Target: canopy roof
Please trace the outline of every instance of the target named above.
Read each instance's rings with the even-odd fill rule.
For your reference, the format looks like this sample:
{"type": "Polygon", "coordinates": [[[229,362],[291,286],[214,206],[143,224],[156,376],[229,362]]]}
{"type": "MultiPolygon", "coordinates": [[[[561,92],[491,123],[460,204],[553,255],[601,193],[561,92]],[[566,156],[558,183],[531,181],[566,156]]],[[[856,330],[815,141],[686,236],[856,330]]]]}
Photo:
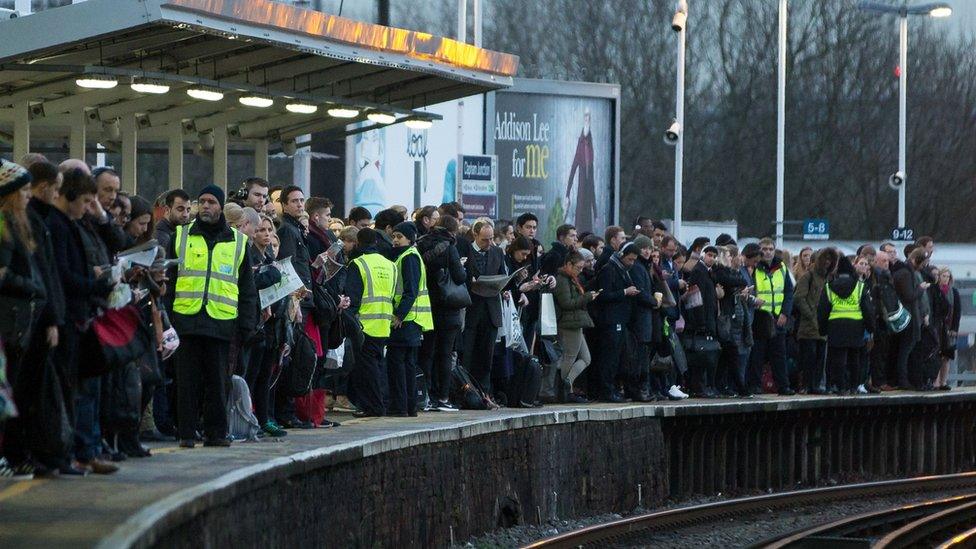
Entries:
{"type": "Polygon", "coordinates": [[[28,103],[32,136],[61,135],[84,112],[89,139],[107,142],[117,138],[118,119],[134,117],[140,140],[164,139],[166,126],[179,122],[189,139],[225,125],[230,139],[267,139],[284,142],[307,133],[325,131],[344,136],[347,124],[365,119],[368,112],[394,114],[399,122],[413,118],[439,118],[422,110],[427,105],[510,86],[518,65],[518,57],[415,31],[381,26],[265,0],[92,0],[0,22],[0,131],[14,119],[14,108],[28,103]],[[110,89],[85,89],[75,82],[82,75],[113,76],[120,84],[110,89]],[[200,101],[185,94],[188,88],[204,86],[225,93],[220,101],[200,101]],[[157,95],[136,92],[128,84],[146,80],[170,86],[170,91],[157,95]],[[240,96],[257,94],[275,99],[272,108],[247,107],[238,102],[240,96]],[[315,114],[296,114],[285,110],[285,104],[298,101],[319,106],[315,114]],[[331,107],[351,107],[360,113],[354,118],[334,118],[325,112],[331,107]]]}

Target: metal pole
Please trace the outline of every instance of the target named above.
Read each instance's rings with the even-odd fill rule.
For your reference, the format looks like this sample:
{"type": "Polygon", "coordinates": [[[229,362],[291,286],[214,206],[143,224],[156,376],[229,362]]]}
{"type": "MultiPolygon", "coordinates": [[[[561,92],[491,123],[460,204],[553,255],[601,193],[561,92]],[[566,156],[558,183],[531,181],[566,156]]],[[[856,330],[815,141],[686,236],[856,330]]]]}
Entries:
{"type": "Polygon", "coordinates": [[[30,145],[30,110],[28,101],[23,101],[13,105],[13,128],[14,132],[12,162],[20,162],[25,155],[29,153],[30,145]]]}
{"type": "Polygon", "coordinates": [[[213,148],[213,183],[226,192],[228,180],[228,134],[226,125],[219,125],[212,129],[214,143],[213,148]]]}
{"type": "Polygon", "coordinates": [[[87,162],[85,153],[86,143],[86,114],[84,108],[80,108],[70,113],[71,126],[69,136],[69,155],[73,158],[79,159],[87,162]]]}
{"type": "Polygon", "coordinates": [[[907,40],[908,18],[906,13],[900,16],[900,44],[899,67],[900,71],[899,82],[899,149],[898,170],[904,174],[904,180],[898,191],[898,227],[905,227],[907,223],[906,216],[906,190],[908,177],[906,169],[906,145],[907,111],[906,107],[907,83],[907,40]]]}
{"type": "Polygon", "coordinates": [[[457,145],[456,153],[455,157],[457,162],[455,171],[456,175],[455,186],[455,200],[461,202],[463,197],[461,186],[462,175],[461,156],[465,153],[464,148],[464,100],[460,98],[457,102],[457,125],[456,129],[457,145]]]}
{"type": "Polygon", "coordinates": [[[777,112],[777,152],[776,175],[776,226],[775,231],[777,248],[782,248],[783,244],[784,225],[785,163],[785,111],[786,77],[787,22],[788,0],[779,0],[779,36],[778,81],[777,112]]]}
{"type": "Polygon", "coordinates": [[[19,12],[21,16],[31,15],[32,11],[31,0],[15,0],[14,9],[19,12]]]}
{"type": "Polygon", "coordinates": [[[311,134],[306,134],[301,136],[296,137],[296,142],[308,143],[308,147],[302,147],[298,149],[293,157],[293,184],[299,186],[302,190],[305,196],[310,196],[311,192],[310,188],[311,172],[311,134]]]}
{"type": "Polygon", "coordinates": [[[458,9],[457,32],[457,40],[462,43],[466,42],[467,8],[467,0],[458,0],[458,9]]]}
{"type": "Polygon", "coordinates": [[[678,34],[679,42],[678,46],[677,59],[676,106],[676,119],[680,129],[676,146],[674,202],[674,220],[672,230],[673,236],[681,243],[682,207],[683,152],[683,143],[686,130],[684,122],[685,63],[686,30],[687,22],[678,34]]]}
{"type": "Polygon", "coordinates": [[[254,147],[255,175],[266,180],[269,178],[269,141],[266,139],[259,139],[254,142],[254,147]]]}
{"type": "Polygon", "coordinates": [[[138,134],[136,118],[136,114],[129,114],[120,118],[122,164],[122,188],[133,195],[137,193],[137,174],[138,134]]]}
{"type": "Polygon", "coordinates": [[[482,15],[481,0],[473,0],[473,16],[474,38],[474,45],[478,47],[482,47],[482,15]]]}

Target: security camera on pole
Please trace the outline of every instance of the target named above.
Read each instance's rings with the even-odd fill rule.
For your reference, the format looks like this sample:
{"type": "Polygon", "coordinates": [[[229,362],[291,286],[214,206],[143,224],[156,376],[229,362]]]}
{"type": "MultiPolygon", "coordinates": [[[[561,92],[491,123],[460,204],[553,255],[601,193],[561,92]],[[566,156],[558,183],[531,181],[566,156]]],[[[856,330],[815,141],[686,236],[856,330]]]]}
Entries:
{"type": "Polygon", "coordinates": [[[688,9],[687,0],[679,0],[676,9],[672,22],[672,28],[678,35],[676,98],[676,116],[666,132],[664,137],[665,143],[676,147],[675,158],[674,219],[671,233],[680,241],[682,218],[683,135],[684,119],[685,60],[686,28],[688,9]]]}

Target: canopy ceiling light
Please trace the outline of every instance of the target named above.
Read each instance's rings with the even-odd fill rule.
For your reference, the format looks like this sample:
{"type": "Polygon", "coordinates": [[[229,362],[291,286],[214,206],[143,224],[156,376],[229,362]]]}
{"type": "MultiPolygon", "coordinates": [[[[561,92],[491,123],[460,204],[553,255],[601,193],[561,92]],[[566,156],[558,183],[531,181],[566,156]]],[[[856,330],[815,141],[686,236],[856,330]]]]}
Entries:
{"type": "Polygon", "coordinates": [[[375,123],[379,124],[388,125],[393,123],[396,121],[396,117],[394,115],[387,113],[378,111],[374,111],[367,114],[367,119],[375,123]]]}
{"type": "Polygon", "coordinates": [[[224,97],[223,92],[213,88],[198,86],[193,86],[186,90],[187,95],[195,99],[206,101],[221,101],[224,97]]]}
{"type": "Polygon", "coordinates": [[[346,107],[334,107],[327,110],[329,116],[336,118],[354,118],[359,115],[359,111],[360,110],[346,107]]]}
{"type": "Polygon", "coordinates": [[[318,106],[313,104],[301,101],[290,101],[285,107],[287,111],[298,114],[312,114],[318,111],[318,106]]]}
{"type": "Polygon", "coordinates": [[[170,85],[163,83],[162,81],[150,79],[135,79],[130,85],[131,89],[139,93],[154,94],[164,94],[170,91],[170,85]]]}
{"type": "Polygon", "coordinates": [[[935,7],[929,11],[929,16],[937,18],[947,17],[952,14],[952,9],[948,6],[944,6],[940,5],[935,7]]]}
{"type": "Polygon", "coordinates": [[[272,98],[264,95],[256,94],[252,93],[239,97],[238,101],[243,105],[251,107],[264,108],[272,106],[274,102],[272,98]]]}
{"type": "Polygon", "coordinates": [[[408,128],[420,130],[423,130],[431,128],[433,124],[432,120],[421,118],[414,118],[406,121],[405,124],[408,128]]]}
{"type": "Polygon", "coordinates": [[[118,85],[118,81],[115,77],[95,74],[89,74],[77,78],[75,82],[80,87],[92,89],[110,89],[115,87],[118,85]]]}

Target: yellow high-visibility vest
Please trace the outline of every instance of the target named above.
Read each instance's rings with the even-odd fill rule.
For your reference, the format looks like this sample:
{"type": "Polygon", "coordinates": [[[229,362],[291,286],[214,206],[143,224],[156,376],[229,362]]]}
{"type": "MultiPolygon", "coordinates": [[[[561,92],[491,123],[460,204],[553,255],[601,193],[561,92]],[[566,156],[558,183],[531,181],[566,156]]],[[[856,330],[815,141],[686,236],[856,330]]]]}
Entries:
{"type": "Polygon", "coordinates": [[[831,305],[831,310],[828,319],[830,321],[840,319],[863,320],[863,315],[860,307],[863,289],[864,285],[862,281],[858,281],[854,290],[848,297],[842,298],[830,289],[829,284],[826,287],[827,296],[831,305]]]}
{"type": "Polygon", "coordinates": [[[378,253],[370,253],[359,257],[353,260],[360,272],[363,280],[363,294],[359,310],[359,318],[365,334],[375,338],[385,338],[390,336],[393,313],[393,301],[397,280],[397,270],[395,264],[378,253]]]}
{"type": "Polygon", "coordinates": [[[404,258],[410,255],[416,256],[420,266],[420,281],[417,296],[410,310],[403,321],[412,321],[419,325],[423,331],[433,331],[433,320],[430,299],[427,287],[425,266],[421,256],[415,247],[411,247],[399,256],[395,263],[398,275],[394,300],[394,310],[398,307],[402,298],[403,289],[402,263],[404,258]]]}
{"type": "Polygon", "coordinates": [[[217,242],[211,251],[203,236],[188,234],[195,222],[177,227],[175,248],[177,256],[182,260],[179,266],[175,288],[174,311],[184,315],[191,315],[199,313],[205,302],[207,315],[217,320],[232,320],[238,317],[238,273],[245,256],[247,237],[235,229],[231,229],[234,235],[234,241],[217,242]]]}
{"type": "Polygon", "coordinates": [[[757,297],[763,300],[764,302],[760,309],[769,313],[775,317],[779,316],[784,298],[785,284],[785,276],[784,269],[780,268],[771,275],[760,269],[755,269],[756,293],[757,297]]]}

